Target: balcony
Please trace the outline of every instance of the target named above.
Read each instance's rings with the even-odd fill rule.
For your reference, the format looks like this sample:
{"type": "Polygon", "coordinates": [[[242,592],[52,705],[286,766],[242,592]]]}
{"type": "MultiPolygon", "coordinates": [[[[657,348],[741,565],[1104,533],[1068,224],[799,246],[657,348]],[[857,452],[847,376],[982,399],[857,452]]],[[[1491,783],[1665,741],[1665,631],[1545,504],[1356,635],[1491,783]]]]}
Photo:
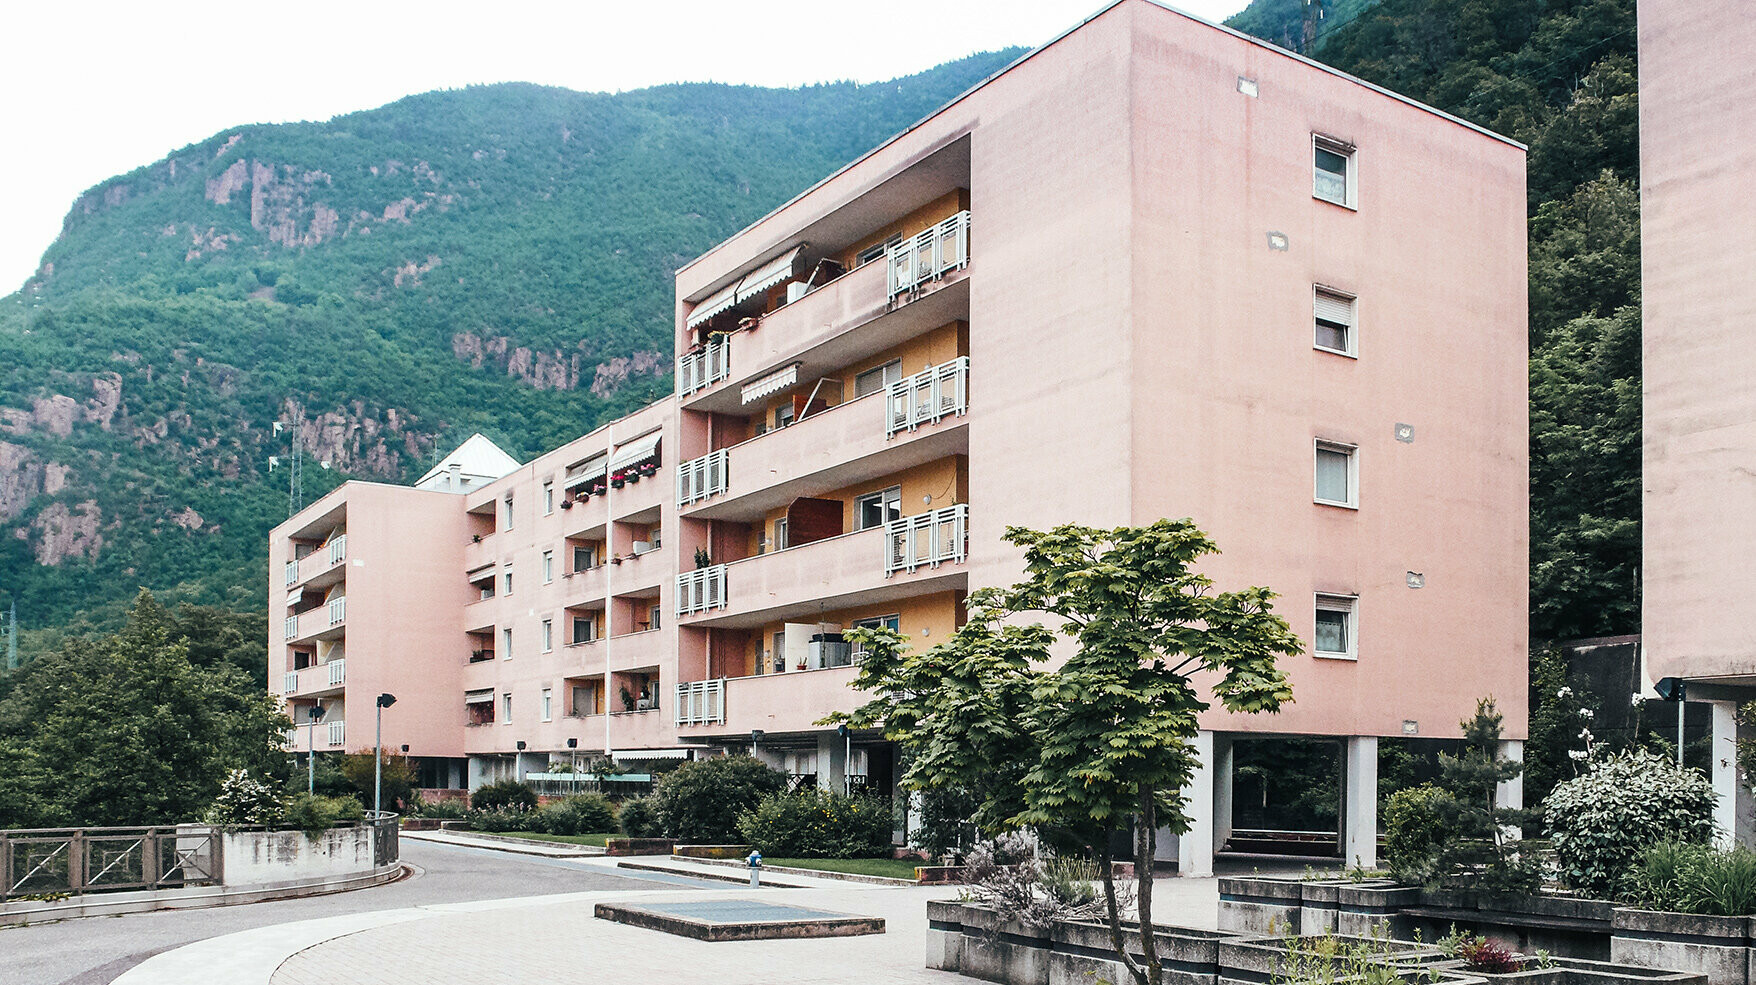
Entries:
{"type": "Polygon", "coordinates": [[[828,610],[880,604],[931,593],[967,588],[967,574],[962,563],[967,555],[967,506],[959,505],[783,550],[679,576],[679,623],[687,626],[747,628],[777,621],[814,616],[828,610]],[[704,583],[699,594],[684,596],[684,578],[694,578],[704,583]]]}
{"type": "Polygon", "coordinates": [[[341,580],[345,573],[342,569],[347,559],[346,535],[342,534],[331,539],[327,544],[318,547],[297,562],[296,574],[291,570],[294,563],[289,563],[288,577],[294,579],[288,582],[288,588],[298,583],[313,588],[323,588],[341,580]]]}
{"type": "Polygon", "coordinates": [[[287,672],[283,676],[283,695],[295,695],[311,696],[342,692],[345,685],[345,659],[338,659],[287,672]]]}
{"type": "Polygon", "coordinates": [[[796,300],[762,316],[754,328],[737,331],[728,337],[738,348],[737,371],[684,397],[685,410],[738,414],[744,410],[740,395],[742,386],[797,361],[799,379],[815,379],[899,345],[947,323],[969,317],[968,255],[963,260],[933,277],[915,280],[902,292],[890,294],[891,262],[879,259],[856,268],[796,300]]]}
{"type": "Polygon", "coordinates": [[[328,745],[335,747],[343,746],[345,738],[345,722],[331,722],[326,724],[328,745]]]}
{"type": "Polygon", "coordinates": [[[346,598],[332,599],[327,605],[319,605],[302,613],[287,617],[284,632],[287,643],[300,642],[317,639],[335,639],[342,635],[346,617],[346,598]]]}
{"type": "MultiPolygon", "coordinates": [[[[673,636],[660,629],[651,629],[609,637],[606,669],[613,672],[660,667],[670,662],[674,655],[673,636]]],[[[580,648],[588,652],[581,659],[591,658],[594,665],[604,651],[598,645],[585,645],[580,648]]]]}
{"type": "Polygon", "coordinates": [[[725,678],[714,680],[678,683],[676,688],[674,708],[676,725],[718,724],[725,722],[725,678]]]}
{"type": "Polygon", "coordinates": [[[327,669],[327,684],[332,687],[344,685],[345,681],[345,659],[340,660],[333,660],[324,665],[327,669]]]}
{"type": "Polygon", "coordinates": [[[706,344],[702,349],[677,357],[676,378],[679,396],[687,396],[730,377],[730,340],[720,339],[706,344]]]}
{"type": "Polygon", "coordinates": [[[677,473],[677,505],[681,508],[724,492],[727,487],[727,465],[729,449],[722,449],[679,465],[677,473]]]}
{"type": "Polygon", "coordinates": [[[969,359],[961,357],[892,384],[887,392],[873,393],[806,416],[796,423],[724,449],[726,460],[718,475],[724,490],[684,505],[685,515],[695,519],[723,519],[749,523],[801,496],[858,485],[923,464],[968,452],[968,430],[963,416],[968,406],[969,359]]]}
{"type": "Polygon", "coordinates": [[[679,683],[675,689],[680,706],[685,690],[717,691],[718,703],[690,709],[707,711],[711,714],[686,720],[680,711],[673,726],[694,739],[738,736],[747,738],[754,728],[773,735],[820,731],[819,720],[833,711],[850,712],[869,698],[849,687],[859,671],[854,667],[840,667],[831,669],[773,674],[700,682],[679,683]]]}
{"type": "Polygon", "coordinates": [[[892,245],[886,252],[886,263],[888,294],[891,299],[919,290],[925,285],[955,271],[964,269],[968,265],[970,213],[965,211],[956,214],[909,240],[892,245]]]}
{"type": "Polygon", "coordinates": [[[292,695],[297,693],[299,688],[299,675],[297,671],[287,671],[283,677],[283,682],[282,695],[292,695]]]}

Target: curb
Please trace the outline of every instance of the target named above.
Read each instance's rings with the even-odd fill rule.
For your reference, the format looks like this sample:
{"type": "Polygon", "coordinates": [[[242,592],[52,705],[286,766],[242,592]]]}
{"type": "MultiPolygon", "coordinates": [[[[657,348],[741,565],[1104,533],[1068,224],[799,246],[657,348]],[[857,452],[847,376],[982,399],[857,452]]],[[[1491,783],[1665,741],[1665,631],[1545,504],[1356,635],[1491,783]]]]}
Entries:
{"type": "Polygon", "coordinates": [[[417,841],[479,848],[540,857],[559,858],[606,857],[605,850],[594,846],[576,845],[568,843],[548,842],[502,835],[448,830],[442,833],[457,837],[423,837],[431,832],[404,832],[403,835],[417,841]],[[491,845],[470,844],[477,841],[495,843],[491,845]],[[549,851],[537,851],[536,848],[547,848],[549,851]]]}
{"type": "MultiPolygon", "coordinates": [[[[777,866],[764,863],[763,868],[764,872],[774,872],[791,875],[879,885],[900,886],[915,886],[928,885],[915,880],[787,866],[777,866]]],[[[673,855],[673,860],[746,869],[746,863],[740,860],[730,860],[673,855]]]]}
{"type": "MultiPolygon", "coordinates": [[[[676,868],[649,863],[632,862],[622,861],[616,867],[640,871],[648,871],[684,877],[733,883],[747,885],[749,878],[714,872],[706,872],[692,869],[676,868]]],[[[797,889],[808,888],[798,885],[764,880],[760,888],[780,888],[797,889]]]]}
{"type": "Polygon", "coordinates": [[[47,922],[154,911],[207,908],[322,895],[371,888],[397,881],[412,873],[413,867],[399,861],[363,873],[254,885],[227,887],[196,887],[148,892],[132,892],[109,894],[89,894],[54,903],[31,905],[16,903],[0,906],[0,928],[23,926],[47,922]]]}

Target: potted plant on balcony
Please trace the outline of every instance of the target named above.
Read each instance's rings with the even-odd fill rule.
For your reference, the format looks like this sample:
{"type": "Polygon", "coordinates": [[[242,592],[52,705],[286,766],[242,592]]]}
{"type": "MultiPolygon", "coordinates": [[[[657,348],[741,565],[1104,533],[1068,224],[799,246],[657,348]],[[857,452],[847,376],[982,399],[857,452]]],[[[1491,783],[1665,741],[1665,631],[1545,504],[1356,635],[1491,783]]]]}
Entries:
{"type": "Polygon", "coordinates": [[[711,555],[707,549],[699,546],[694,553],[694,563],[697,570],[708,568],[712,565],[711,555]]]}
{"type": "Polygon", "coordinates": [[[619,687],[619,697],[625,712],[631,712],[635,710],[636,701],[635,697],[625,684],[619,687]]]}
{"type": "Polygon", "coordinates": [[[640,475],[649,477],[654,475],[658,469],[658,463],[649,461],[640,465],[638,471],[640,475]]]}
{"type": "Polygon", "coordinates": [[[627,478],[626,474],[622,472],[617,472],[612,475],[610,481],[611,488],[623,488],[627,478]]]}

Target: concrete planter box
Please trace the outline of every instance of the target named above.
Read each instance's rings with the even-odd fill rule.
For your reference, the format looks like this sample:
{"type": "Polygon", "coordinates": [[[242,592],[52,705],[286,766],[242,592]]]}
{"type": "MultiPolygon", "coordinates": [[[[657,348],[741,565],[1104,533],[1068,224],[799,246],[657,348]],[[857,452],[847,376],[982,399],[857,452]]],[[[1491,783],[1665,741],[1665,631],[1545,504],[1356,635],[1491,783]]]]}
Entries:
{"type": "Polygon", "coordinates": [[[915,866],[916,881],[924,885],[936,885],[957,884],[963,881],[963,866],[915,866]]]}
{"type": "MultiPolygon", "coordinates": [[[[1090,921],[1057,921],[1051,928],[1036,928],[1014,922],[1000,925],[998,914],[986,907],[951,901],[929,902],[926,967],[1009,985],[1090,985],[1095,981],[1122,983],[1130,980],[1124,965],[1114,959],[1108,925],[1090,921]]],[[[1154,937],[1164,971],[1160,981],[1177,985],[1215,985],[1219,942],[1232,936],[1222,932],[1160,927],[1154,937]]],[[[1140,939],[1137,929],[1125,929],[1126,946],[1139,959],[1140,939]]]]}
{"type": "MultiPolygon", "coordinates": [[[[1109,927],[1100,922],[1066,921],[1057,923],[1052,929],[1053,948],[1049,958],[1049,985],[1090,985],[1095,981],[1123,984],[1132,980],[1125,965],[1115,959],[1109,927]]],[[[1159,927],[1154,933],[1154,941],[1162,967],[1160,981],[1169,985],[1216,985],[1219,943],[1235,935],[1212,931],[1159,927]]],[[[1124,928],[1124,945],[1137,961],[1143,961],[1139,928],[1124,928]]]]}
{"type": "Polygon", "coordinates": [[[1455,928],[1493,937],[1526,954],[1541,950],[1566,957],[1599,962],[1610,960],[1611,902],[1570,895],[1511,896],[1457,891],[1423,890],[1417,903],[1406,907],[1394,925],[1394,936],[1405,938],[1418,934],[1433,940],[1455,928]]]}
{"type": "Polygon", "coordinates": [[[1721,917],[1618,908],[1612,912],[1611,961],[1618,965],[1636,965],[1648,968],[1668,968],[1703,975],[1715,985],[1749,985],[1752,981],[1751,917],[1721,917]]]}
{"type": "Polygon", "coordinates": [[[1009,985],[1049,985],[1049,960],[1052,943],[1051,929],[1035,927],[1016,921],[1002,921],[998,913],[985,907],[965,904],[962,917],[963,937],[960,950],[959,972],[966,976],[1009,985]]]}
{"type": "Polygon", "coordinates": [[[676,845],[671,853],[676,856],[690,858],[715,859],[746,859],[753,849],[752,845],[676,845]]]}
{"type": "Polygon", "coordinates": [[[1667,983],[1671,985],[1707,985],[1706,976],[1577,959],[1557,958],[1546,968],[1531,967],[1520,971],[1501,974],[1469,970],[1459,961],[1447,961],[1434,966],[1458,975],[1464,975],[1494,985],[1644,985],[1648,983],[1667,983]]]}
{"type": "Polygon", "coordinates": [[[1335,888],[1338,901],[1335,931],[1340,935],[1357,937],[1380,936],[1394,936],[1398,917],[1403,909],[1418,903],[1421,890],[1417,887],[1401,887],[1389,882],[1345,884],[1335,888]]]}
{"type": "Polygon", "coordinates": [[[676,844],[672,839],[652,838],[611,838],[606,840],[606,854],[610,856],[672,855],[676,844]]]}
{"type": "MultiPolygon", "coordinates": [[[[1218,982],[1222,985],[1253,985],[1278,979],[1285,973],[1287,954],[1286,940],[1282,938],[1240,938],[1218,942],[1218,982]]],[[[1442,954],[1436,947],[1405,941],[1340,936],[1336,939],[1372,944],[1385,950],[1387,963],[1402,970],[1409,981],[1427,980],[1429,966],[1442,959],[1442,954]]]]}
{"type": "Polygon", "coordinates": [[[929,901],[927,905],[926,968],[954,972],[960,971],[964,929],[963,922],[965,905],[955,901],[929,901]]]}
{"type": "Polygon", "coordinates": [[[1292,879],[1261,877],[1222,877],[1218,880],[1219,902],[1219,926],[1222,930],[1248,934],[1298,934],[1301,930],[1301,897],[1303,882],[1292,879]]]}

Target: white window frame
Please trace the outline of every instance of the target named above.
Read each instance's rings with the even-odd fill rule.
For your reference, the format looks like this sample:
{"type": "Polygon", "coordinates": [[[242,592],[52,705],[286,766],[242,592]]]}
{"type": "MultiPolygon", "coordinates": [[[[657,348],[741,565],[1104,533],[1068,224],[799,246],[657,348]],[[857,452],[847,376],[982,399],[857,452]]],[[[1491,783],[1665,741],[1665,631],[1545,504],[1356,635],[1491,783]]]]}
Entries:
{"type": "Polygon", "coordinates": [[[513,511],[514,503],[514,498],[513,494],[507,493],[504,498],[505,512],[503,530],[512,530],[514,525],[513,511]]]}
{"type": "Polygon", "coordinates": [[[787,517],[779,517],[774,522],[774,551],[786,550],[790,545],[787,517]]]}
{"type": "Polygon", "coordinates": [[[583,644],[596,642],[597,638],[596,617],[589,615],[573,615],[570,624],[570,640],[572,644],[583,644]],[[583,626],[586,630],[585,638],[580,638],[579,630],[583,626]]]}
{"type": "Polygon", "coordinates": [[[512,571],[507,570],[503,572],[503,579],[502,594],[509,596],[513,591],[513,578],[512,571]]]}
{"type": "Polygon", "coordinates": [[[901,515],[900,505],[901,495],[901,485],[895,485],[887,488],[858,496],[854,499],[854,521],[856,531],[885,526],[894,519],[900,519],[901,515]],[[865,524],[863,512],[866,503],[877,501],[883,515],[877,524],[865,524]],[[887,507],[894,502],[896,509],[896,517],[889,516],[887,507]]]}
{"type": "Polygon", "coordinates": [[[552,688],[543,688],[540,695],[541,701],[541,719],[544,723],[552,721],[552,688]]]}
{"type": "Polygon", "coordinates": [[[648,607],[648,631],[661,629],[661,615],[662,605],[656,601],[648,607]]]}
{"type": "Polygon", "coordinates": [[[512,634],[513,632],[511,627],[502,627],[501,634],[501,642],[503,651],[499,656],[500,659],[510,659],[512,655],[512,634]]]}
{"type": "Polygon", "coordinates": [[[1314,504],[1357,510],[1359,506],[1359,483],[1360,467],[1358,446],[1350,444],[1318,438],[1313,440],[1313,500],[1314,504]],[[1319,491],[1319,456],[1325,452],[1345,454],[1348,463],[1347,486],[1347,501],[1339,501],[1323,498],[1319,491]]]}
{"type": "MultiPolygon", "coordinates": [[[[1354,211],[1358,211],[1357,180],[1358,169],[1357,148],[1343,140],[1313,132],[1311,143],[1311,157],[1313,190],[1312,197],[1354,211]],[[1340,202],[1319,193],[1317,185],[1319,169],[1316,163],[1316,154],[1320,149],[1345,158],[1346,163],[1344,180],[1345,190],[1345,200],[1340,202]]],[[[1332,173],[1325,170],[1324,174],[1332,173]]]]}
{"type": "Polygon", "coordinates": [[[553,620],[546,618],[541,621],[541,630],[542,652],[548,653],[553,651],[553,620]]]}
{"type": "Polygon", "coordinates": [[[1315,658],[1357,661],[1359,624],[1358,609],[1358,596],[1327,593],[1315,593],[1313,611],[1313,632],[1311,644],[1312,654],[1315,658]],[[1316,612],[1342,612],[1345,616],[1344,629],[1346,649],[1342,651],[1331,651],[1318,649],[1316,626],[1316,612]]]}
{"type": "Polygon", "coordinates": [[[501,694],[503,717],[500,724],[511,724],[512,697],[512,693],[508,691],[501,694]]]}
{"type": "Polygon", "coordinates": [[[545,516],[553,514],[555,508],[554,499],[554,487],[553,480],[544,481],[542,488],[543,502],[543,511],[545,516]]]}
{"type": "Polygon", "coordinates": [[[1312,299],[1313,348],[1320,351],[1357,359],[1359,315],[1357,296],[1321,285],[1314,285],[1312,299]],[[1338,349],[1323,344],[1317,340],[1318,303],[1325,297],[1338,302],[1345,302],[1349,310],[1348,320],[1345,324],[1346,348],[1338,349]]]}
{"type": "Polygon", "coordinates": [[[554,555],[552,550],[542,552],[542,571],[543,581],[545,584],[552,583],[554,579],[554,555]]]}
{"type": "Polygon", "coordinates": [[[902,380],[902,360],[898,358],[856,374],[853,389],[855,399],[869,394],[886,392],[890,384],[902,380]],[[872,376],[876,373],[878,382],[875,388],[861,392],[861,381],[872,376]]]}
{"type": "MultiPolygon", "coordinates": [[[[889,628],[900,633],[900,613],[890,614],[853,620],[850,628],[889,628]]],[[[856,662],[863,657],[865,653],[863,646],[856,644],[853,651],[853,657],[856,662]]]]}

